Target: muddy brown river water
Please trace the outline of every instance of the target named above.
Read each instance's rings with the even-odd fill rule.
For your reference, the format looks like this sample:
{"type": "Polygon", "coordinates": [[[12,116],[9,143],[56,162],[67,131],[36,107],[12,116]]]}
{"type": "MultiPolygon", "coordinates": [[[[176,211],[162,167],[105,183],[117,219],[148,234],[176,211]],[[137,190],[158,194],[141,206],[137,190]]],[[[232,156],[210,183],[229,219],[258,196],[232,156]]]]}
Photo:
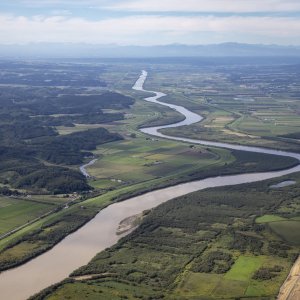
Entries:
{"type": "MultiPolygon", "coordinates": [[[[246,183],[255,182],[278,177],[296,172],[300,172],[300,165],[286,170],[271,172],[267,172],[214,177],[182,184],[150,192],[140,196],[134,197],[122,202],[113,204],[99,212],[96,217],[81,228],[68,236],[52,249],[32,260],[16,268],[0,273],[0,299],[7,300],[23,300],[45,288],[52,284],[56,283],[67,277],[75,269],[87,263],[100,251],[115,244],[123,235],[116,235],[119,223],[126,218],[157,206],[160,204],[176,197],[207,188],[218,187],[246,183]]],[[[154,94],[144,100],[167,106],[180,112],[185,116],[185,120],[174,124],[163,126],[142,129],[142,132],[158,137],[165,138],[192,143],[238,150],[274,154],[280,156],[287,156],[296,158],[300,161],[300,154],[261,148],[235,145],[184,138],[168,136],[159,132],[160,129],[192,124],[201,121],[202,117],[182,107],[157,101],[165,95],[159,92],[150,92],[154,94]]],[[[147,77],[147,72],[144,70],[132,89],[147,92],[142,88],[147,77]]]]}

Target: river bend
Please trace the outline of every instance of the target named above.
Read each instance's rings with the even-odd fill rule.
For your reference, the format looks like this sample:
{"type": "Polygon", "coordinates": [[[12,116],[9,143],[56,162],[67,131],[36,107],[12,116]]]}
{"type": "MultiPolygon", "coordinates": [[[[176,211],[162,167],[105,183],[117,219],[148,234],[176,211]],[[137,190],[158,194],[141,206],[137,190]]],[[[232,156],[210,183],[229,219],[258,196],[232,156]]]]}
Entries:
{"type": "MultiPolygon", "coordinates": [[[[52,249],[32,260],[16,268],[0,273],[0,283],[1,299],[10,300],[23,300],[52,284],[56,283],[67,277],[72,271],[81,266],[88,263],[98,252],[117,243],[121,236],[116,234],[119,223],[126,218],[157,206],[162,203],[174,198],[180,196],[207,188],[235,185],[245,183],[256,182],[289,174],[300,171],[300,165],[286,170],[280,171],[221,176],[195,181],[161,189],[144,194],[109,206],[98,213],[95,218],[75,232],[69,235],[52,249]]],[[[144,100],[166,106],[179,112],[185,116],[185,120],[174,124],[141,129],[142,132],[158,137],[198,144],[245,151],[273,154],[280,156],[287,156],[296,158],[300,161],[300,154],[255,147],[250,147],[178,137],[168,136],[159,132],[160,129],[192,124],[201,121],[202,117],[180,106],[164,103],[157,100],[166,95],[160,92],[147,91],[142,88],[147,77],[147,72],[143,71],[141,75],[133,87],[133,89],[144,92],[150,92],[155,95],[148,97],[144,100]]]]}

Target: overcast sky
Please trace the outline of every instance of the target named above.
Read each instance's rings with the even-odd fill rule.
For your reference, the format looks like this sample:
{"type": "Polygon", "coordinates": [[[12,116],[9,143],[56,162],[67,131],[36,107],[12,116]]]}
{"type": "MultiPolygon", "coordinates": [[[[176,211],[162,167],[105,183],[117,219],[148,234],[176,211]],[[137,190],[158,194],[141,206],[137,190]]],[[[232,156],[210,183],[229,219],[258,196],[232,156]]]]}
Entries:
{"type": "Polygon", "coordinates": [[[137,0],[0,0],[0,44],[6,44],[40,42],[65,42],[103,44],[140,45],[158,45],[174,43],[189,44],[205,44],[231,42],[295,45],[300,45],[300,0],[137,0]]]}

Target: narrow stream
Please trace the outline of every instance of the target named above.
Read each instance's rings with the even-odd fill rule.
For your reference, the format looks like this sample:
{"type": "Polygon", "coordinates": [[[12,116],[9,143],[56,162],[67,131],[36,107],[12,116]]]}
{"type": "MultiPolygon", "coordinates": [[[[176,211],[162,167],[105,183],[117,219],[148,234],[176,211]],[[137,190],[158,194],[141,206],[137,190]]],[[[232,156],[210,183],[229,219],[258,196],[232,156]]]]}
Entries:
{"type": "Polygon", "coordinates": [[[90,166],[91,166],[96,163],[98,159],[94,159],[92,160],[86,164],[83,165],[79,168],[81,173],[86,177],[89,178],[91,177],[89,173],[87,172],[86,168],[90,166]]]}
{"type": "MultiPolygon", "coordinates": [[[[143,195],[131,198],[125,201],[113,204],[103,210],[93,219],[73,234],[71,234],[58,244],[54,248],[23,265],[14,269],[6,271],[0,274],[0,283],[1,299],[10,300],[23,300],[45,288],[50,285],[60,281],[65,278],[75,269],[87,263],[100,251],[115,244],[122,236],[116,234],[119,223],[126,218],[157,206],[162,203],[174,198],[180,196],[207,188],[224,186],[261,181],[267,179],[278,177],[296,172],[300,172],[300,164],[298,166],[282,171],[245,174],[226,176],[220,176],[182,184],[147,193],[143,195]]],[[[296,158],[300,161],[300,154],[291,153],[261,148],[253,147],[241,146],[168,136],[157,131],[161,129],[191,124],[201,121],[202,117],[182,107],[157,101],[166,94],[158,92],[151,92],[155,95],[144,99],[145,100],[170,107],[183,114],[186,118],[184,121],[169,125],[142,129],[142,132],[155,136],[181,141],[238,150],[273,154],[281,156],[287,156],[296,158]]],[[[147,72],[143,71],[133,88],[133,89],[146,92],[143,88],[144,83],[147,77],[147,72]]]]}

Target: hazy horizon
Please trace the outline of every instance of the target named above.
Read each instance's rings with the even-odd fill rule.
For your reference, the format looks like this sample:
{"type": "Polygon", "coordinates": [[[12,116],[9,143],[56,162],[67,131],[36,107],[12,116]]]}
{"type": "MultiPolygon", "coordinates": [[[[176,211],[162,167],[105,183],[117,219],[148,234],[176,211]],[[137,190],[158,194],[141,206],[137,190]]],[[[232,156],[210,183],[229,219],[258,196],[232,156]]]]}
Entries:
{"type": "Polygon", "coordinates": [[[32,43],[24,45],[0,45],[0,58],[77,58],[139,58],[180,57],[194,58],[216,57],[280,57],[293,58],[300,57],[300,47],[292,46],[266,45],[258,44],[247,44],[229,43],[205,45],[192,45],[176,44],[149,46],[120,46],[112,44],[103,45],[99,44],[65,43],[32,43]]]}

